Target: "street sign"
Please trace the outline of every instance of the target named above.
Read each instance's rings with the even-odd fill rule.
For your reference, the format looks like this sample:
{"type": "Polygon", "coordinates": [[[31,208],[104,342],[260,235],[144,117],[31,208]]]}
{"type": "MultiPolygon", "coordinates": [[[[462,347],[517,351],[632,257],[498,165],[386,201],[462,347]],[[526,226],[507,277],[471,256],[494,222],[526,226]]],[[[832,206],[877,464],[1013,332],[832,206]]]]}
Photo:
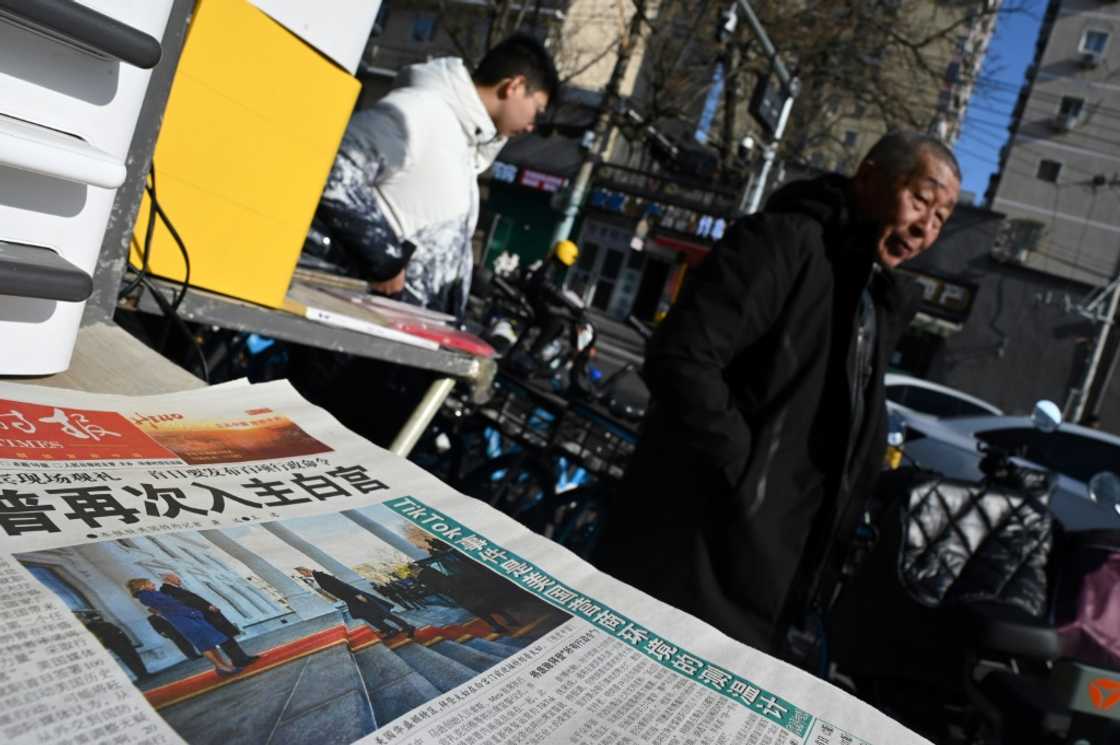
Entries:
{"type": "Polygon", "coordinates": [[[768,74],[759,77],[749,104],[749,112],[771,136],[776,132],[786,96],[781,84],[768,74]]]}

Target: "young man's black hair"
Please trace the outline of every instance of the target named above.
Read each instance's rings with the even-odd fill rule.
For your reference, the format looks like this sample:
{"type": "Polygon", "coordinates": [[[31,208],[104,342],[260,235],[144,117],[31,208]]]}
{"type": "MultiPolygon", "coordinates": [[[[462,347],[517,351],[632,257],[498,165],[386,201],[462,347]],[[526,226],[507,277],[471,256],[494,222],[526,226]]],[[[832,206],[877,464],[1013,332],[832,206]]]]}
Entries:
{"type": "Polygon", "coordinates": [[[500,81],[520,75],[524,77],[528,88],[532,91],[542,91],[546,93],[551,104],[555,102],[559,86],[559,76],[550,53],[540,41],[526,34],[516,34],[499,43],[487,53],[476,68],[472,76],[473,81],[479,85],[490,86],[498,84],[500,81]]]}

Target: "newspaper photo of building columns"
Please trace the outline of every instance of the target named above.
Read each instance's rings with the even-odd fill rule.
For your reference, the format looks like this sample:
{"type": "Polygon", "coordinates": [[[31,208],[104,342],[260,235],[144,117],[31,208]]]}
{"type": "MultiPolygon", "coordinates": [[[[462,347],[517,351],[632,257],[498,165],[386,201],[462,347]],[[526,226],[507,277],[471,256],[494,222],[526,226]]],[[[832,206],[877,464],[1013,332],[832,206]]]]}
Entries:
{"type": "Polygon", "coordinates": [[[568,621],[572,616],[497,575],[388,508],[375,506],[358,510],[229,528],[148,535],[17,554],[15,558],[42,584],[57,595],[120,664],[149,701],[186,743],[232,745],[263,743],[350,743],[479,675],[568,621]]]}

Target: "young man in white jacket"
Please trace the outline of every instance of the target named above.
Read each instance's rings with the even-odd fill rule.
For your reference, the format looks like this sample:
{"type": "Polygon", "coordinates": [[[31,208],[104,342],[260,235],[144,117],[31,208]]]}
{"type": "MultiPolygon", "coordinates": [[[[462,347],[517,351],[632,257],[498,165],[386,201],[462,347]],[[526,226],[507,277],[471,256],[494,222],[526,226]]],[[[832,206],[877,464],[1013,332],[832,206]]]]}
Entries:
{"type": "Polygon", "coordinates": [[[538,40],[521,35],[509,38],[490,50],[472,74],[458,58],[445,58],[403,69],[398,75],[395,89],[371,108],[353,115],[322,196],[319,215],[343,250],[350,272],[373,282],[375,290],[418,305],[460,316],[465,312],[473,262],[470,243],[478,218],[478,175],[489,167],[509,137],[532,131],[536,119],[555,98],[559,80],[551,56],[538,40]]]}

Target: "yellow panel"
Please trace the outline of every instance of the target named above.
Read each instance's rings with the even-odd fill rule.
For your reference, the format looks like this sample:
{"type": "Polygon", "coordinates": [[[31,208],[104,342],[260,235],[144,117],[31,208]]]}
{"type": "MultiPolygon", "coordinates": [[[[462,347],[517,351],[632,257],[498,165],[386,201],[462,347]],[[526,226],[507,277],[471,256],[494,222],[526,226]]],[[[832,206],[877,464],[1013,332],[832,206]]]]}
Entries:
{"type": "MultiPolygon", "coordinates": [[[[268,306],[281,307],[308,228],[360,88],[360,83],[245,0],[200,0],[173,84],[154,156],[158,200],[186,244],[191,262],[191,284],[268,306]]],[[[157,219],[149,269],[157,275],[182,280],[183,260],[170,234],[157,219]]],[[[149,206],[145,195],[136,226],[131,261],[139,267],[149,206]]]]}

